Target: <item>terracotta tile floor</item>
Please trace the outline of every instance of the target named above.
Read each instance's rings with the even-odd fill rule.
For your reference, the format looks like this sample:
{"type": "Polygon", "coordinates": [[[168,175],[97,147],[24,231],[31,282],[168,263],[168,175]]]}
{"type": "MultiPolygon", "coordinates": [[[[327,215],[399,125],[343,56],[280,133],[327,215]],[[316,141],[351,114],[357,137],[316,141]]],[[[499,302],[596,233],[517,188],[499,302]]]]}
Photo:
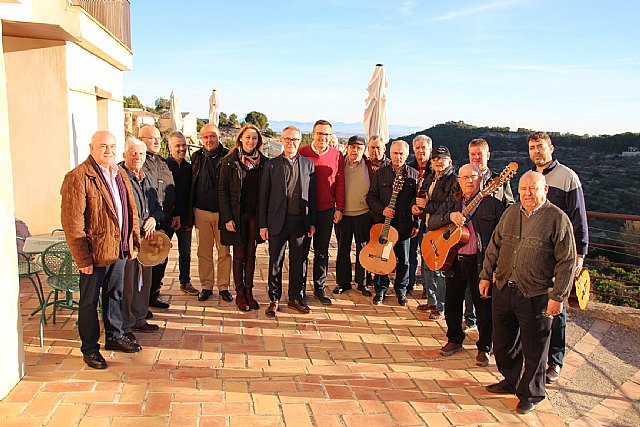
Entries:
{"type": "MultiPolygon", "coordinates": [[[[162,294],[171,300],[170,310],[155,310],[153,321],[161,326],[160,333],[138,334],[143,351],[135,355],[103,351],[110,367],[100,372],[86,367],[82,361],[74,314],[63,311],[55,325],[50,322],[45,327],[45,347],[38,346],[38,319],[26,316],[37,303],[29,284],[23,283],[22,306],[27,375],[0,404],[0,425],[123,426],[169,425],[182,426],[436,426],[489,424],[512,425],[565,425],[547,399],[531,415],[515,415],[516,396],[491,396],[483,387],[499,378],[494,364],[485,369],[474,365],[476,335],[465,341],[465,351],[445,359],[437,352],[445,340],[445,320],[434,322],[415,309],[419,301],[411,298],[409,307],[400,307],[393,297],[379,307],[354,290],[335,298],[332,306],[326,307],[311,299],[311,315],[297,315],[284,306],[275,321],[265,317],[267,262],[266,245],[259,246],[255,296],[262,305],[260,311],[238,312],[234,304],[220,301],[217,294],[205,303],[179,291],[176,252],[173,248],[162,294]]],[[[192,266],[193,285],[198,287],[195,245],[192,266]]],[[[333,261],[330,267],[329,290],[335,286],[333,261]]],[[[330,255],[335,259],[335,244],[330,255]]]]}

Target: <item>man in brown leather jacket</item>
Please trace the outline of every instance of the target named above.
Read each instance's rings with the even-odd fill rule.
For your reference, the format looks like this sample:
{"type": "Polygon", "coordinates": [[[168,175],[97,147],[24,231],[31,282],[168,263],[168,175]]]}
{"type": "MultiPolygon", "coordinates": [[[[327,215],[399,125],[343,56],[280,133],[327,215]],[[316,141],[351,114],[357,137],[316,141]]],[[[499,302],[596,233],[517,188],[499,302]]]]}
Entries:
{"type": "Polygon", "coordinates": [[[131,185],[124,169],[115,165],[116,139],[109,131],[98,131],[92,137],[90,145],[90,155],[87,160],[68,173],[64,179],[61,190],[62,199],[61,221],[71,253],[80,271],[80,295],[78,319],[78,330],[82,342],[81,349],[85,363],[94,369],[103,369],[108,366],[99,351],[100,328],[97,311],[98,298],[102,294],[102,310],[106,341],[105,349],[127,352],[136,352],[142,350],[139,345],[131,342],[123,333],[121,305],[122,301],[124,268],[127,258],[135,258],[140,247],[139,222],[131,185]]]}

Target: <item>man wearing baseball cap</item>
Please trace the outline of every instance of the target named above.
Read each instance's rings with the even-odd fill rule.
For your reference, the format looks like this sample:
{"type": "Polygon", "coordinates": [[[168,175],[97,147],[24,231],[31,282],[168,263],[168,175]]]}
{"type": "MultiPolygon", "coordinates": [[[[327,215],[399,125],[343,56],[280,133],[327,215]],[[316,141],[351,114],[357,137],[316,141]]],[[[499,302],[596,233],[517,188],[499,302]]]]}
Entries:
{"type": "Polygon", "coordinates": [[[348,290],[352,289],[352,272],[350,252],[353,239],[355,238],[356,248],[355,283],[359,291],[365,296],[370,297],[372,293],[368,285],[371,281],[370,273],[366,272],[360,264],[359,259],[360,250],[368,243],[372,219],[366,200],[366,196],[374,173],[369,161],[363,157],[366,146],[366,140],[361,136],[351,136],[348,141],[344,167],[345,185],[345,207],[342,220],[335,225],[338,248],[336,264],[336,276],[337,286],[334,290],[333,294],[341,294],[348,290]]]}

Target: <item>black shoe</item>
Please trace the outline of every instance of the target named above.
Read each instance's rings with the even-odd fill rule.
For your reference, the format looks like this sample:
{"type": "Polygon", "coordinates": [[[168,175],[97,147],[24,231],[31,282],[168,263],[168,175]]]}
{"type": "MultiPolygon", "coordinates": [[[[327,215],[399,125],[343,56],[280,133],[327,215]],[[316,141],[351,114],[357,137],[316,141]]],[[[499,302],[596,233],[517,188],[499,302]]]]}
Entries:
{"type": "Polygon", "coordinates": [[[559,378],[560,374],[561,368],[560,366],[554,363],[549,363],[548,367],[546,371],[546,382],[547,384],[551,384],[557,382],[559,378]]]}
{"type": "Polygon", "coordinates": [[[223,290],[219,291],[219,294],[222,299],[227,302],[232,302],[233,300],[232,294],[231,294],[229,290],[223,290]]]}
{"type": "Polygon", "coordinates": [[[489,352],[481,351],[480,350],[477,352],[476,361],[476,365],[478,366],[485,367],[489,365],[490,361],[489,352]]]}
{"type": "Polygon", "coordinates": [[[338,285],[333,291],[333,294],[342,294],[352,289],[353,288],[349,285],[350,286],[342,286],[338,285]]]}
{"type": "Polygon", "coordinates": [[[84,354],[83,357],[84,362],[90,367],[94,369],[106,369],[108,365],[102,355],[98,351],[90,354],[84,354]]]}
{"type": "Polygon", "coordinates": [[[378,305],[382,304],[386,296],[386,292],[384,291],[379,291],[378,293],[377,291],[373,299],[373,304],[378,305]]]}
{"type": "Polygon", "coordinates": [[[358,285],[357,289],[361,292],[363,296],[367,297],[371,297],[372,295],[372,293],[368,285],[358,285]]]}
{"type": "Polygon", "coordinates": [[[152,319],[153,318],[153,314],[152,312],[148,310],[146,316],[145,314],[145,319],[148,320],[152,319]]]}
{"type": "Polygon", "coordinates": [[[510,385],[506,380],[501,380],[503,381],[486,386],[486,390],[492,393],[501,394],[515,394],[515,388],[510,385]]]}
{"type": "Polygon", "coordinates": [[[107,340],[105,344],[105,349],[107,350],[122,351],[120,352],[131,353],[138,352],[143,348],[139,344],[131,342],[127,337],[123,335],[123,336],[117,339],[113,340],[107,340]]]}
{"type": "Polygon", "coordinates": [[[322,290],[314,292],[314,296],[324,305],[331,305],[332,303],[331,299],[326,295],[326,292],[324,288],[322,290]]]}
{"type": "Polygon", "coordinates": [[[169,303],[159,298],[154,298],[149,301],[149,306],[152,307],[163,309],[167,309],[171,306],[170,305],[169,303]]]}
{"type": "Polygon", "coordinates": [[[137,337],[132,333],[134,332],[128,332],[123,335],[125,336],[133,343],[138,343],[137,337]]]}
{"type": "Polygon", "coordinates": [[[408,300],[406,296],[398,296],[398,304],[402,306],[407,306],[408,302],[408,300]]]}
{"type": "Polygon", "coordinates": [[[133,326],[131,329],[134,331],[145,333],[151,333],[159,331],[159,326],[156,324],[151,324],[144,322],[146,323],[141,326],[133,326]]]}
{"type": "Polygon", "coordinates": [[[410,293],[413,292],[414,288],[414,285],[410,284],[409,286],[408,284],[406,291],[408,292],[406,293],[410,293]]]}
{"type": "Polygon", "coordinates": [[[209,299],[212,296],[213,292],[212,290],[202,289],[199,294],[198,297],[198,301],[205,301],[209,299]]]}
{"type": "Polygon", "coordinates": [[[535,409],[536,404],[529,402],[520,400],[518,404],[517,403],[516,412],[519,414],[526,414],[530,412],[534,409],[535,409]]]}

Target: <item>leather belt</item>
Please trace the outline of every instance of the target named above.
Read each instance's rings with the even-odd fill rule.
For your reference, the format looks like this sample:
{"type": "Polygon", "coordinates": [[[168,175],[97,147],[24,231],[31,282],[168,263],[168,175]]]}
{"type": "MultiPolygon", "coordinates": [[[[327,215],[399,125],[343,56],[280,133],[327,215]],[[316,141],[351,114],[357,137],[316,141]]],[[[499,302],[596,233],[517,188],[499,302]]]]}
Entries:
{"type": "Polygon", "coordinates": [[[466,261],[470,261],[478,259],[477,258],[477,254],[467,255],[461,254],[457,254],[456,256],[457,260],[462,262],[466,261]]]}

